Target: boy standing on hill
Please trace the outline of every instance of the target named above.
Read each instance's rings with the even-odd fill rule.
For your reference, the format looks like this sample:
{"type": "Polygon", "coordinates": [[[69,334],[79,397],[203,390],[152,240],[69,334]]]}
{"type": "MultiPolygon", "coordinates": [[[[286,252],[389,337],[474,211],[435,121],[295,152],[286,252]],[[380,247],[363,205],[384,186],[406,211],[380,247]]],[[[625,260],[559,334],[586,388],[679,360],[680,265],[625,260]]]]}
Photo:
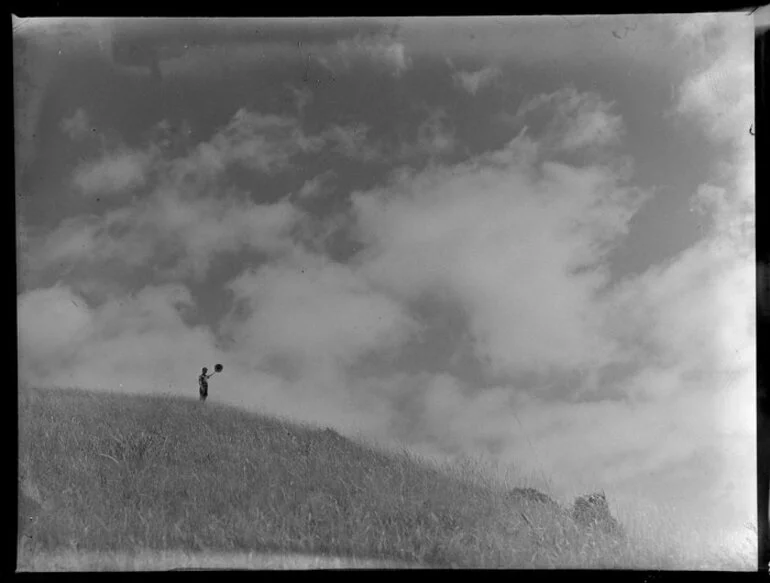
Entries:
{"type": "Polygon", "coordinates": [[[199,386],[200,400],[204,403],[206,399],[208,394],[208,380],[214,373],[207,375],[207,367],[202,367],[202,373],[199,377],[199,386]]]}

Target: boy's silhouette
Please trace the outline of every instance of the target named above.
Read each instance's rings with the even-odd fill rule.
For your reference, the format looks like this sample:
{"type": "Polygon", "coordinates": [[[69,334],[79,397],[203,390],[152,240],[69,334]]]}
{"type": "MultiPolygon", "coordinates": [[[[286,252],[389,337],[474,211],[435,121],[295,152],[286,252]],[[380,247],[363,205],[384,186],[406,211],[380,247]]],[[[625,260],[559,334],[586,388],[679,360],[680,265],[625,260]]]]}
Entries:
{"type": "Polygon", "coordinates": [[[215,373],[207,374],[207,367],[202,367],[202,373],[199,377],[199,386],[200,400],[205,402],[208,394],[208,379],[215,373]]]}

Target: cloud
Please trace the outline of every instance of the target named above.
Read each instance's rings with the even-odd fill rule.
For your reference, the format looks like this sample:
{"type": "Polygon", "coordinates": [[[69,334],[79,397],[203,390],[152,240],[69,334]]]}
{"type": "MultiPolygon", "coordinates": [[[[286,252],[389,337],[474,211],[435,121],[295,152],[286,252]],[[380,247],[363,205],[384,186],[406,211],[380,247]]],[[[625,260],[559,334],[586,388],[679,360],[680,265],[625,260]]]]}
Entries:
{"type": "Polygon", "coordinates": [[[297,196],[301,199],[306,199],[315,198],[323,194],[325,189],[324,186],[335,174],[334,170],[329,170],[308,180],[304,183],[297,193],[297,196]]]}
{"type": "MultiPolygon", "coordinates": [[[[112,209],[99,216],[84,216],[65,219],[55,230],[31,242],[29,256],[31,268],[38,269],[66,264],[104,265],[116,261],[128,269],[152,267],[169,271],[169,275],[204,277],[217,254],[247,249],[273,255],[291,248],[290,233],[302,215],[286,200],[271,204],[254,204],[245,193],[222,190],[219,196],[211,195],[220,189],[213,180],[229,165],[243,159],[247,165],[261,166],[269,170],[288,159],[291,153],[267,154],[261,158],[249,158],[255,149],[243,144],[257,128],[292,128],[291,122],[280,118],[241,115],[236,116],[225,132],[218,132],[211,142],[204,142],[185,156],[163,160],[158,149],[153,143],[143,152],[130,154],[131,158],[143,161],[152,160],[158,178],[146,195],[128,205],[112,209]]],[[[113,160],[124,160],[123,154],[109,155],[90,165],[91,178],[80,183],[89,185],[88,192],[95,194],[105,192],[106,177],[122,176],[122,186],[149,184],[145,175],[115,172],[113,160]]],[[[259,150],[263,153],[281,146],[274,144],[259,150]]],[[[116,180],[110,185],[116,190],[116,180]]]]}
{"type": "MultiPolygon", "coordinates": [[[[241,109],[210,139],[185,150],[173,149],[165,136],[170,132],[166,124],[160,124],[153,133],[155,140],[142,149],[131,150],[123,147],[75,169],[74,180],[82,192],[94,196],[123,193],[143,186],[150,191],[137,202],[108,211],[101,216],[68,218],[43,239],[34,241],[29,256],[31,267],[39,270],[59,264],[97,264],[117,260],[129,268],[146,267],[152,262],[172,276],[203,278],[217,254],[248,249],[273,256],[289,251],[293,245],[291,234],[302,218],[302,213],[286,200],[271,204],[255,205],[245,194],[222,188],[221,182],[228,167],[239,166],[270,175],[291,168],[295,157],[328,147],[340,155],[366,161],[378,158],[383,154],[366,140],[366,126],[330,126],[317,135],[306,135],[295,118],[260,114],[241,109]],[[220,196],[211,196],[212,192],[221,192],[220,196]]],[[[305,185],[299,195],[304,199],[317,193],[330,174],[326,173],[305,185]]]]}
{"type": "Polygon", "coordinates": [[[89,118],[84,109],[78,108],[71,117],[62,119],[60,126],[61,130],[73,140],[78,140],[88,135],[90,122],[89,118]]]}
{"type": "Polygon", "coordinates": [[[417,128],[416,140],[410,143],[406,142],[402,144],[397,157],[409,161],[416,156],[422,156],[427,155],[432,157],[450,153],[457,148],[458,142],[453,128],[447,123],[448,117],[444,110],[432,110],[427,118],[417,128]]]}
{"type": "MultiPolygon", "coordinates": [[[[657,266],[615,287],[612,294],[613,312],[613,333],[637,352],[634,358],[650,367],[675,368],[705,375],[731,373],[743,369],[750,360],[754,334],[753,267],[749,257],[736,255],[733,249],[722,244],[719,239],[707,239],[677,256],[668,266],[657,266]]],[[[641,388],[646,392],[662,388],[651,385],[641,388]]]]}
{"type": "Polygon", "coordinates": [[[29,247],[26,254],[29,261],[29,269],[39,269],[51,264],[62,262],[67,262],[82,256],[92,256],[100,251],[97,242],[98,223],[91,217],[74,217],[63,220],[56,229],[43,238],[34,238],[28,243],[29,247]]]}
{"type": "Polygon", "coordinates": [[[318,151],[323,145],[323,139],[306,136],[302,131],[297,120],[290,117],[258,114],[240,108],[227,126],[220,131],[207,143],[202,144],[198,150],[198,160],[214,170],[221,170],[230,164],[237,163],[251,169],[269,173],[287,169],[290,165],[290,159],[300,153],[318,151]]]}
{"type": "Polygon", "coordinates": [[[599,148],[618,144],[623,136],[624,128],[621,116],[610,112],[615,104],[602,100],[598,94],[590,92],[580,93],[571,86],[549,94],[541,94],[522,104],[511,120],[521,122],[527,115],[546,107],[555,108],[555,113],[548,123],[548,138],[556,148],[567,151],[573,151],[583,148],[599,148]]]}
{"type": "Polygon", "coordinates": [[[123,193],[145,185],[154,160],[153,151],[139,151],[126,148],[122,148],[114,152],[106,153],[98,160],[80,165],[75,171],[73,177],[74,185],[84,194],[90,196],[108,196],[123,193]]]}
{"type": "Polygon", "coordinates": [[[192,376],[199,364],[217,356],[210,333],[201,328],[188,328],[182,320],[180,312],[191,307],[192,301],[188,289],[178,285],[142,288],[135,295],[113,297],[100,305],[88,306],[83,298],[64,286],[32,291],[19,297],[19,328],[22,341],[20,356],[20,369],[28,382],[41,383],[45,386],[76,386],[99,390],[127,390],[131,392],[155,392],[170,386],[179,389],[192,382],[184,379],[192,376]]]}
{"type": "Polygon", "coordinates": [[[305,134],[297,118],[252,112],[242,108],[236,112],[230,122],[223,128],[214,134],[210,140],[202,142],[188,155],[173,159],[167,166],[167,171],[176,182],[189,177],[196,179],[210,179],[220,176],[230,167],[235,165],[267,174],[276,174],[294,167],[294,159],[302,155],[316,153],[327,147],[341,155],[366,161],[376,159],[381,155],[377,147],[367,141],[368,126],[360,124],[356,126],[333,124],[314,136],[305,134]]]}
{"type": "Polygon", "coordinates": [[[745,252],[747,246],[752,246],[755,229],[755,220],[753,195],[754,189],[740,182],[753,182],[753,169],[754,163],[750,163],[736,165],[736,178],[725,186],[720,186],[710,183],[701,184],[692,199],[692,210],[711,218],[714,231],[722,235],[725,241],[731,241],[731,245],[742,246],[745,252]]]}
{"type": "Polygon", "coordinates": [[[476,95],[477,92],[484,87],[490,85],[502,75],[502,71],[497,67],[492,66],[488,66],[475,71],[464,71],[460,70],[455,72],[453,76],[454,81],[472,95],[476,95]]]}
{"type": "Polygon", "coordinates": [[[314,97],[313,93],[310,89],[306,87],[298,88],[292,88],[292,94],[295,100],[297,109],[299,114],[302,115],[306,107],[312,102],[314,97]]]}
{"type": "Polygon", "coordinates": [[[356,236],[368,247],[359,259],[371,278],[403,298],[416,299],[426,294],[450,298],[468,315],[477,356],[499,374],[593,365],[609,359],[613,346],[602,337],[594,306],[595,297],[608,282],[603,260],[628,228],[628,222],[645,195],[622,184],[622,179],[607,167],[578,168],[546,161],[534,168],[528,155],[533,145],[521,135],[502,150],[450,168],[434,168],[396,178],[391,186],[351,196],[356,222],[356,236]]]}
{"type": "Polygon", "coordinates": [[[154,243],[139,233],[132,237],[127,237],[124,226],[126,219],[130,215],[130,211],[113,211],[101,217],[93,216],[79,216],[65,219],[51,232],[32,238],[26,255],[30,271],[39,273],[49,269],[60,269],[65,266],[69,268],[80,263],[98,264],[113,259],[118,259],[128,267],[142,265],[151,255],[154,243]]]}
{"type": "Polygon", "coordinates": [[[746,27],[742,34],[734,33],[729,34],[730,48],[709,64],[688,78],[680,88],[676,112],[683,115],[690,116],[716,141],[734,140],[747,134],[754,117],[754,64],[752,52],[753,40],[750,27],[746,27]]]}
{"type": "Polygon", "coordinates": [[[18,298],[17,305],[19,328],[19,344],[22,373],[29,373],[36,368],[64,366],[73,355],[74,346],[91,332],[91,312],[82,300],[73,294],[65,286],[55,286],[47,289],[37,289],[29,292],[18,298]]]}
{"type": "Polygon", "coordinates": [[[724,243],[743,253],[753,246],[755,183],[755,141],[749,131],[754,118],[753,57],[753,28],[750,19],[700,18],[693,17],[685,22],[680,30],[680,42],[691,50],[697,63],[696,69],[687,76],[678,88],[677,99],[668,115],[695,124],[715,146],[729,148],[729,152],[715,168],[708,182],[701,185],[692,200],[693,210],[712,216],[714,233],[724,243]]]}
{"type": "Polygon", "coordinates": [[[345,265],[333,262],[321,256],[307,254],[303,252],[283,261],[245,272],[228,285],[238,303],[248,308],[248,316],[240,316],[229,326],[238,346],[261,359],[277,356],[292,359],[299,367],[308,367],[316,371],[332,371],[343,365],[348,365],[361,356],[375,349],[382,350],[398,345],[420,327],[397,302],[376,290],[362,274],[345,265]]]}
{"type": "Polygon", "coordinates": [[[337,152],[346,157],[363,161],[373,161],[383,158],[383,153],[378,146],[368,141],[367,136],[370,128],[364,124],[346,125],[333,124],[322,133],[322,138],[333,144],[333,149],[337,152]]]}
{"type": "Polygon", "coordinates": [[[47,238],[35,257],[42,266],[65,260],[95,265],[105,262],[120,261],[125,268],[148,267],[152,261],[155,268],[165,267],[178,277],[189,275],[199,278],[204,277],[217,255],[242,249],[256,250],[268,254],[279,254],[291,248],[290,232],[300,218],[299,212],[289,203],[284,201],[273,204],[258,205],[247,201],[243,197],[220,200],[209,198],[188,199],[176,190],[158,190],[139,204],[106,214],[98,219],[65,222],[47,238]]]}
{"type": "Polygon", "coordinates": [[[170,229],[184,247],[177,268],[181,275],[189,271],[201,279],[206,273],[212,261],[219,253],[234,252],[240,249],[252,249],[271,255],[287,252],[292,246],[290,232],[300,217],[300,213],[289,203],[284,201],[273,204],[258,205],[247,202],[233,202],[219,203],[202,200],[193,203],[169,196],[159,202],[160,215],[154,219],[145,214],[145,220],[155,228],[161,238],[164,230],[170,229]]]}

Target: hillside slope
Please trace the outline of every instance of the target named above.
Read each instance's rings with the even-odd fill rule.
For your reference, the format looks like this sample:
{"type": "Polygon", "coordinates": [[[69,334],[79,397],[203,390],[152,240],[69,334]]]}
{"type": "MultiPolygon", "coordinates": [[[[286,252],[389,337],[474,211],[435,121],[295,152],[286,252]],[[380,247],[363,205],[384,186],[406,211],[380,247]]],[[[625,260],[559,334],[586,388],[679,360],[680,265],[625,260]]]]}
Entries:
{"type": "Polygon", "coordinates": [[[594,567],[627,566],[639,563],[631,542],[621,536],[582,526],[556,504],[506,492],[506,488],[467,468],[444,471],[405,454],[389,455],[350,441],[331,431],[300,425],[230,407],[168,396],[133,396],[70,390],[26,390],[20,394],[19,511],[21,564],[45,553],[201,553],[208,555],[235,553],[294,553],[458,567],[594,567]]]}

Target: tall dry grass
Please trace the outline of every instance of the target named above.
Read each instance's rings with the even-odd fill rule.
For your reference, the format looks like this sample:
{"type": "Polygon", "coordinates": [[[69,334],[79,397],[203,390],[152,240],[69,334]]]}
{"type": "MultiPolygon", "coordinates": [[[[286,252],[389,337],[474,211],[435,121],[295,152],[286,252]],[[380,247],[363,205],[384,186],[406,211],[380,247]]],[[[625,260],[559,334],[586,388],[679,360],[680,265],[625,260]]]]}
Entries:
{"type": "MultiPolygon", "coordinates": [[[[220,405],[175,397],[102,394],[71,390],[26,390],[20,394],[19,509],[19,561],[30,570],[46,562],[39,557],[58,557],[61,565],[88,556],[240,556],[251,553],[307,554],[439,567],[482,568],[754,568],[748,559],[731,554],[722,566],[709,565],[689,553],[675,526],[649,523],[649,517],[631,516],[629,537],[620,538],[577,527],[568,514],[534,504],[513,504],[504,496],[512,481],[478,460],[439,466],[404,451],[394,455],[342,437],[334,432],[220,405]]],[[[115,568],[137,563],[114,561],[115,568]]]]}

